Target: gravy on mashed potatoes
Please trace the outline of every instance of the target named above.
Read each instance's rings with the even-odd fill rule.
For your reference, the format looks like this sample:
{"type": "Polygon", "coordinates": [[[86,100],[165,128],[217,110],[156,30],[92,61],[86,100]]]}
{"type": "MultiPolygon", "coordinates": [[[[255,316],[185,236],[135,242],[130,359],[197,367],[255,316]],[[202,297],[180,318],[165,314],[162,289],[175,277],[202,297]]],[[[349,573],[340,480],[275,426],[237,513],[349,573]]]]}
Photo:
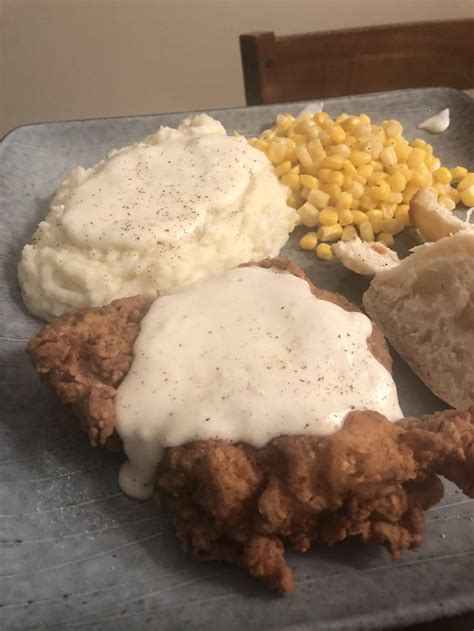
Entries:
{"type": "Polygon", "coordinates": [[[48,320],[76,307],[104,305],[117,298],[159,290],[164,291],[223,269],[235,267],[244,262],[277,256],[296,224],[297,212],[286,204],[287,190],[278,180],[267,157],[239,136],[228,136],[221,123],[204,114],[183,121],[177,129],[165,127],[142,141],[110,153],[107,158],[91,168],[74,170],[56,193],[47,216],[39,225],[30,244],[25,246],[19,266],[19,279],[26,307],[34,314],[48,320]]]}

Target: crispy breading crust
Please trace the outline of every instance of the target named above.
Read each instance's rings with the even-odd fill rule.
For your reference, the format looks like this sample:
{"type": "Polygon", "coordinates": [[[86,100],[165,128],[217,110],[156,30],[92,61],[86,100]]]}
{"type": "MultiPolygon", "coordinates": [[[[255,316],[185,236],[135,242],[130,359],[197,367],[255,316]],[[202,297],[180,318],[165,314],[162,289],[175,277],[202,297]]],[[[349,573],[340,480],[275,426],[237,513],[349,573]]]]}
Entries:
{"type": "MultiPolygon", "coordinates": [[[[284,436],[274,439],[262,448],[216,440],[195,442],[166,450],[157,473],[157,492],[171,513],[183,547],[199,558],[238,562],[279,592],[288,593],[294,588],[293,576],[284,559],[283,541],[304,552],[316,540],[334,543],[352,535],[360,535],[364,541],[384,544],[396,559],[401,550],[419,545],[425,525],[423,511],[443,497],[443,487],[436,473],[446,475],[472,495],[474,471],[473,420],[471,414],[443,413],[423,420],[407,419],[395,424],[374,412],[356,411],[348,417],[342,429],[328,437],[284,436]]],[[[82,427],[88,432],[92,444],[122,445],[115,430],[114,400],[118,386],[130,368],[139,325],[152,301],[153,297],[133,297],[115,301],[101,309],[83,309],[67,314],[45,326],[28,345],[28,351],[41,378],[64,403],[71,405],[82,427]]],[[[260,262],[263,267],[278,267],[308,281],[314,295],[352,311],[358,309],[342,297],[314,287],[298,266],[283,258],[260,262]]],[[[375,325],[368,343],[375,357],[390,371],[391,361],[382,333],[375,325]]]]}
{"type": "Polygon", "coordinates": [[[29,343],[27,348],[42,382],[46,383],[62,402],[71,405],[82,428],[88,432],[92,445],[103,444],[110,439],[118,443],[115,431],[116,420],[114,402],[118,386],[129,370],[133,359],[133,346],[139,331],[140,323],[153,301],[152,296],[137,296],[118,300],[103,308],[82,308],[66,314],[44,326],[29,343]]]}
{"type": "Polygon", "coordinates": [[[455,482],[468,494],[474,496],[474,414],[445,411],[422,419],[407,419],[393,424],[376,412],[358,411],[350,414],[341,430],[327,437],[285,436],[274,439],[260,450],[247,444],[230,444],[224,441],[200,441],[168,449],[158,471],[158,490],[171,514],[183,546],[197,558],[225,560],[242,564],[255,576],[264,579],[269,586],[283,593],[292,591],[294,584],[292,575],[284,559],[282,541],[289,542],[296,550],[306,551],[316,540],[332,544],[353,535],[359,535],[365,542],[383,544],[394,559],[398,559],[402,550],[418,547],[425,527],[424,511],[443,498],[443,485],[437,474],[444,475],[455,482]]]}

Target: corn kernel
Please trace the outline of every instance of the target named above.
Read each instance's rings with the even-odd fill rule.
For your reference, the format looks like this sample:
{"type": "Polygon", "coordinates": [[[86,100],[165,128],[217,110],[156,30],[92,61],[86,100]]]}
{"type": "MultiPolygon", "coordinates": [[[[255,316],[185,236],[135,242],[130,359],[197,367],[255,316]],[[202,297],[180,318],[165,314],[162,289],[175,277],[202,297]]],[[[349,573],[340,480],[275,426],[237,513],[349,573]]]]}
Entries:
{"type": "Polygon", "coordinates": [[[286,114],[278,114],[276,117],[276,123],[278,127],[282,128],[282,130],[286,130],[291,126],[294,121],[294,117],[290,114],[288,113],[284,113],[286,114]]]}
{"type": "Polygon", "coordinates": [[[393,235],[387,232],[382,232],[377,235],[377,242],[383,243],[386,247],[391,248],[393,247],[394,243],[394,239],[393,235]]]}
{"type": "Polygon", "coordinates": [[[380,160],[386,170],[396,165],[398,161],[394,148],[389,146],[390,147],[385,147],[382,151],[380,155],[380,160]]]}
{"type": "Polygon", "coordinates": [[[383,145],[381,141],[380,141],[372,135],[373,136],[369,137],[365,144],[365,150],[374,160],[378,159],[383,149],[383,145]]]}
{"type": "Polygon", "coordinates": [[[348,225],[343,228],[343,230],[341,236],[341,240],[344,241],[349,241],[353,240],[357,237],[357,233],[356,228],[352,225],[348,225]]]}
{"type": "Polygon", "coordinates": [[[322,144],[324,148],[328,147],[332,145],[332,142],[328,132],[323,129],[319,133],[318,137],[322,144]]]}
{"type": "Polygon", "coordinates": [[[397,207],[397,204],[385,202],[380,203],[380,210],[382,211],[384,219],[389,219],[393,218],[394,213],[397,207]]]}
{"type": "Polygon", "coordinates": [[[424,158],[424,163],[430,170],[431,171],[437,170],[438,169],[433,168],[437,166],[437,158],[431,153],[426,153],[425,160],[424,158]]]}
{"type": "Polygon", "coordinates": [[[349,225],[353,223],[353,215],[351,210],[349,209],[343,209],[339,211],[339,213],[338,220],[340,225],[343,226],[349,225]]]}
{"type": "Polygon", "coordinates": [[[344,191],[349,192],[349,190],[353,185],[354,181],[352,177],[348,175],[345,175],[343,180],[342,189],[344,191]]]}
{"type": "Polygon", "coordinates": [[[361,208],[366,211],[373,209],[377,206],[377,204],[376,200],[372,197],[371,192],[367,189],[361,197],[359,201],[360,205],[361,208]]]}
{"type": "Polygon", "coordinates": [[[300,176],[295,173],[289,172],[283,175],[281,179],[281,183],[287,186],[294,191],[298,191],[300,187],[300,176]]]}
{"type": "Polygon", "coordinates": [[[310,114],[304,111],[298,118],[298,120],[294,128],[298,134],[306,134],[313,125],[314,127],[314,123],[310,114]]]}
{"type": "Polygon", "coordinates": [[[307,138],[305,134],[301,134],[295,133],[292,137],[292,139],[296,146],[298,146],[302,144],[306,144],[306,142],[307,138]]]}
{"type": "Polygon", "coordinates": [[[388,232],[395,235],[402,231],[406,227],[403,221],[394,217],[393,219],[384,219],[384,232],[388,232]]]}
{"type": "Polygon", "coordinates": [[[409,145],[406,140],[400,140],[395,146],[394,148],[399,162],[405,163],[407,161],[412,149],[409,145]]]}
{"type": "Polygon", "coordinates": [[[414,184],[413,185],[411,181],[410,182],[406,187],[402,194],[402,200],[405,204],[406,203],[410,202],[411,200],[417,192],[419,188],[418,186],[414,184]]]}
{"type": "Polygon", "coordinates": [[[353,219],[353,224],[358,225],[359,225],[364,222],[367,221],[367,217],[365,213],[361,211],[355,210],[352,211],[353,219]]]}
{"type": "Polygon", "coordinates": [[[322,159],[321,166],[326,168],[338,170],[342,169],[344,163],[344,159],[342,157],[335,155],[331,156],[328,156],[322,159]]]}
{"type": "Polygon", "coordinates": [[[328,179],[328,183],[334,183],[342,187],[343,182],[344,180],[344,176],[342,172],[340,171],[333,171],[329,174],[328,179]]]}
{"type": "Polygon", "coordinates": [[[322,125],[325,122],[330,118],[329,114],[326,112],[317,112],[313,115],[313,119],[318,125],[322,125]]]}
{"type": "Polygon", "coordinates": [[[470,184],[467,188],[463,189],[460,193],[461,200],[463,204],[467,207],[473,207],[474,205],[474,184],[470,184]]]}
{"type": "Polygon", "coordinates": [[[358,210],[360,205],[359,200],[360,199],[353,199],[353,201],[351,205],[351,210],[358,210]]]}
{"type": "Polygon", "coordinates": [[[293,192],[288,196],[287,201],[288,206],[289,206],[296,209],[300,207],[303,202],[303,200],[300,195],[299,195],[295,192],[293,192]]]}
{"type": "Polygon", "coordinates": [[[269,147],[267,155],[270,160],[273,164],[278,164],[284,161],[286,154],[286,148],[284,144],[276,141],[272,141],[269,147]]]}
{"type": "Polygon", "coordinates": [[[394,218],[399,220],[403,222],[405,226],[410,224],[409,215],[409,205],[407,204],[401,204],[399,205],[398,205],[394,213],[394,218]]]}
{"type": "Polygon", "coordinates": [[[306,144],[298,144],[295,150],[296,156],[302,166],[312,166],[313,162],[312,158],[307,148],[306,144]]]}
{"type": "Polygon", "coordinates": [[[468,173],[467,169],[463,167],[458,166],[451,169],[451,174],[453,182],[454,181],[458,181],[465,177],[468,173]]]}
{"type": "Polygon", "coordinates": [[[374,240],[374,234],[372,226],[370,222],[368,221],[363,221],[359,226],[359,232],[360,236],[363,241],[369,242],[374,240]]]}
{"type": "Polygon", "coordinates": [[[321,259],[325,260],[329,260],[333,258],[332,249],[331,251],[331,246],[326,243],[322,243],[317,245],[316,251],[316,255],[321,259]]]}
{"type": "Polygon", "coordinates": [[[337,155],[343,158],[348,158],[351,152],[351,149],[345,144],[337,144],[332,147],[328,147],[328,153],[331,155],[337,155]]]}
{"type": "Polygon", "coordinates": [[[343,114],[338,115],[335,120],[336,123],[339,124],[350,118],[350,115],[346,113],[341,113],[343,114]]]}
{"type": "Polygon", "coordinates": [[[343,228],[340,224],[337,223],[329,226],[324,226],[320,227],[317,234],[319,240],[324,241],[336,241],[341,237],[343,228]]]}
{"type": "Polygon", "coordinates": [[[364,187],[367,183],[367,179],[364,177],[360,175],[358,175],[354,177],[354,180],[359,183],[363,185],[364,187]]]}
{"type": "Polygon", "coordinates": [[[298,210],[298,213],[302,224],[310,228],[315,227],[319,222],[319,210],[309,202],[305,202],[298,210]]]}
{"type": "Polygon", "coordinates": [[[328,118],[323,121],[320,126],[329,133],[329,131],[334,125],[335,124],[333,120],[329,115],[328,118]]]}
{"type": "Polygon", "coordinates": [[[384,166],[381,161],[375,160],[374,160],[372,164],[374,172],[376,173],[378,172],[383,173],[384,171],[384,166]]]}
{"type": "Polygon", "coordinates": [[[425,148],[427,144],[425,140],[418,138],[414,140],[413,140],[411,144],[412,147],[415,148],[420,148],[424,149],[425,148]]]}
{"type": "Polygon", "coordinates": [[[437,158],[435,158],[433,163],[430,167],[430,171],[434,171],[438,170],[441,166],[441,161],[437,158]]]}
{"type": "Polygon", "coordinates": [[[310,175],[316,177],[318,174],[319,170],[315,164],[306,167],[302,167],[301,170],[302,174],[310,175]]]}
{"type": "Polygon", "coordinates": [[[353,177],[353,178],[358,174],[358,170],[357,169],[352,163],[350,160],[346,159],[344,162],[343,169],[343,174],[346,176],[353,177]]]}
{"type": "Polygon", "coordinates": [[[400,122],[396,120],[387,120],[383,122],[383,127],[387,136],[390,138],[395,138],[401,136],[403,132],[403,128],[400,122]]]}
{"type": "Polygon", "coordinates": [[[390,195],[390,187],[387,182],[383,181],[379,181],[378,183],[371,187],[370,191],[373,198],[379,201],[387,201],[390,195]]]}
{"type": "Polygon", "coordinates": [[[263,132],[261,137],[269,142],[274,139],[275,135],[275,133],[273,130],[269,129],[270,130],[266,130],[263,132]]]}
{"type": "Polygon", "coordinates": [[[387,178],[387,182],[392,192],[401,193],[404,189],[406,187],[407,181],[404,175],[401,172],[397,172],[387,178]]]}
{"type": "Polygon", "coordinates": [[[311,157],[314,162],[318,162],[326,156],[326,152],[319,139],[315,139],[309,141],[307,145],[307,149],[311,157]]]}
{"type": "Polygon", "coordinates": [[[341,192],[338,197],[336,203],[336,205],[337,209],[341,210],[350,208],[352,203],[352,196],[350,193],[346,192],[341,192]]]}
{"type": "Polygon", "coordinates": [[[363,151],[355,151],[350,154],[349,158],[351,162],[355,167],[359,167],[365,164],[369,164],[371,161],[371,156],[367,152],[363,151]]]}
{"type": "Polygon", "coordinates": [[[390,174],[393,175],[399,174],[403,175],[407,182],[410,180],[413,174],[412,170],[408,168],[407,164],[405,163],[398,163],[396,166],[391,169],[390,170],[390,174]]]}
{"type": "Polygon", "coordinates": [[[309,192],[309,191],[306,187],[302,187],[299,191],[299,195],[305,200],[307,200],[309,192]]]}
{"type": "Polygon", "coordinates": [[[314,250],[318,243],[318,238],[316,232],[308,232],[300,239],[299,244],[300,248],[306,250],[314,250]]]}
{"type": "Polygon", "coordinates": [[[460,193],[464,190],[468,188],[470,186],[474,184],[474,173],[469,173],[463,177],[459,183],[457,187],[457,189],[460,193]]]}
{"type": "Polygon", "coordinates": [[[412,177],[410,181],[410,184],[414,186],[418,189],[428,185],[430,183],[428,178],[426,176],[419,172],[414,172],[412,177]]]}
{"type": "Polygon", "coordinates": [[[285,161],[280,163],[275,169],[275,174],[279,177],[283,176],[286,173],[290,171],[291,167],[291,163],[289,160],[285,160],[285,161]]]}
{"type": "Polygon", "coordinates": [[[259,139],[252,143],[254,147],[266,153],[267,153],[269,147],[269,143],[268,142],[264,140],[259,139]]]}
{"type": "Polygon", "coordinates": [[[352,195],[354,199],[360,199],[362,196],[364,192],[364,186],[360,183],[356,181],[354,181],[352,185],[348,190],[348,192],[352,195]]]}
{"type": "Polygon", "coordinates": [[[373,228],[374,233],[380,232],[382,228],[383,214],[380,209],[372,209],[366,212],[366,217],[370,222],[373,228]]]}
{"type": "Polygon", "coordinates": [[[365,178],[369,178],[374,172],[374,168],[373,164],[365,164],[357,168],[357,174],[365,178]]]}
{"type": "Polygon", "coordinates": [[[319,221],[322,226],[329,226],[333,225],[337,223],[339,218],[338,212],[333,207],[327,207],[319,212],[319,221]]]}
{"type": "Polygon", "coordinates": [[[408,157],[407,162],[409,168],[419,167],[424,161],[426,153],[423,149],[416,145],[411,151],[408,157]]]}
{"type": "Polygon", "coordinates": [[[333,183],[330,183],[326,185],[326,191],[334,202],[335,203],[342,191],[341,187],[337,184],[333,183]]]}
{"type": "Polygon", "coordinates": [[[443,196],[448,194],[448,193],[450,189],[451,188],[449,184],[436,183],[433,187],[437,192],[438,194],[443,196]]]}
{"type": "Polygon", "coordinates": [[[329,180],[329,177],[331,173],[331,169],[325,168],[323,168],[319,170],[318,176],[320,183],[327,184],[329,180]]]}
{"type": "Polygon", "coordinates": [[[452,180],[452,176],[450,170],[445,167],[442,167],[438,169],[438,170],[434,172],[434,177],[437,183],[438,182],[444,184],[449,184],[452,180]]]}
{"type": "Polygon", "coordinates": [[[314,189],[309,192],[308,198],[308,202],[317,208],[321,210],[328,206],[329,202],[329,195],[323,191],[318,189],[314,189]]]}
{"type": "Polygon", "coordinates": [[[339,125],[336,124],[331,127],[330,126],[329,132],[330,138],[336,143],[341,143],[345,140],[346,136],[346,133],[343,128],[339,125]]]}
{"type": "Polygon", "coordinates": [[[376,185],[387,178],[387,174],[383,172],[375,172],[367,178],[367,182],[372,185],[376,185]]]}
{"type": "Polygon", "coordinates": [[[446,196],[440,196],[438,200],[438,202],[448,210],[451,211],[456,207],[456,204],[450,197],[446,196]]]}
{"type": "Polygon", "coordinates": [[[319,182],[317,178],[311,175],[304,174],[300,176],[300,181],[302,185],[303,186],[310,190],[312,190],[319,187],[319,182]]]}
{"type": "Polygon", "coordinates": [[[450,199],[456,204],[460,203],[461,199],[459,191],[451,187],[447,194],[450,199]]]}
{"type": "Polygon", "coordinates": [[[403,197],[402,193],[398,193],[392,192],[389,197],[387,201],[390,203],[395,204],[401,204],[403,201],[403,197]]]}
{"type": "Polygon", "coordinates": [[[344,144],[350,149],[354,148],[357,143],[357,139],[353,136],[351,135],[347,135],[344,144]]]}

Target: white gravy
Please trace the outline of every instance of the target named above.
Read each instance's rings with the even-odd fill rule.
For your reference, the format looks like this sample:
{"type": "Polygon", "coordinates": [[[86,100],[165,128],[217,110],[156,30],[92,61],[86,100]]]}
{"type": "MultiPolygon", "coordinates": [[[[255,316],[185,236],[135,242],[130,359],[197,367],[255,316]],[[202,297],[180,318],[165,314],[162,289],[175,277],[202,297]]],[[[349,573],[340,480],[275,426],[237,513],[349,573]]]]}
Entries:
{"type": "Polygon", "coordinates": [[[419,129],[422,129],[434,134],[439,134],[444,132],[449,127],[450,123],[450,115],[449,108],[446,108],[434,116],[430,117],[420,124],[418,126],[419,129]]]}
{"type": "Polygon", "coordinates": [[[231,270],[156,300],[143,320],[135,346],[132,368],[119,388],[116,400],[117,430],[123,440],[128,459],[121,471],[119,481],[123,491],[133,497],[145,499],[151,496],[155,471],[165,446],[177,446],[192,441],[218,438],[230,441],[244,441],[259,448],[278,435],[326,435],[338,430],[350,410],[376,410],[394,422],[402,416],[393,379],[367,348],[367,340],[373,329],[370,321],[363,313],[349,312],[327,301],[314,298],[306,282],[287,272],[250,267],[231,270]]]}
{"type": "Polygon", "coordinates": [[[139,143],[116,153],[103,162],[96,172],[72,189],[63,202],[65,210],[60,223],[69,238],[77,247],[105,249],[109,248],[145,250],[158,244],[177,244],[180,239],[204,226],[210,210],[224,215],[238,212],[244,195],[254,174],[268,168],[268,161],[265,155],[251,147],[243,137],[227,136],[221,125],[214,121],[217,130],[213,126],[207,134],[207,128],[171,130],[167,138],[156,144],[139,143]]]}

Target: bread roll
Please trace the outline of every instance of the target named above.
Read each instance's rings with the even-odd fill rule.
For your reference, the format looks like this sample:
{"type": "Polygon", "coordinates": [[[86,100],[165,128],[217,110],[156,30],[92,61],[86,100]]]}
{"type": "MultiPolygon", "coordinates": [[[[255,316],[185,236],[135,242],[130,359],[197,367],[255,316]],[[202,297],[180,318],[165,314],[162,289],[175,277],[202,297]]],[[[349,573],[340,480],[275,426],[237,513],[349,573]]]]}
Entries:
{"type": "Polygon", "coordinates": [[[437,201],[435,193],[429,188],[423,188],[415,195],[411,201],[409,210],[410,222],[419,232],[424,240],[429,242],[436,241],[440,239],[462,231],[472,229],[468,221],[463,221],[449,211],[437,201]]]}
{"type": "Polygon", "coordinates": [[[414,253],[391,269],[379,272],[364,295],[363,304],[368,314],[382,329],[388,340],[414,371],[437,396],[458,410],[466,410],[474,404],[474,232],[460,232],[452,236],[415,248],[414,253]]]}
{"type": "Polygon", "coordinates": [[[372,276],[381,271],[391,268],[399,263],[399,258],[396,252],[379,242],[364,242],[359,237],[348,242],[340,241],[332,245],[332,252],[341,262],[345,267],[358,274],[372,276]]]}

